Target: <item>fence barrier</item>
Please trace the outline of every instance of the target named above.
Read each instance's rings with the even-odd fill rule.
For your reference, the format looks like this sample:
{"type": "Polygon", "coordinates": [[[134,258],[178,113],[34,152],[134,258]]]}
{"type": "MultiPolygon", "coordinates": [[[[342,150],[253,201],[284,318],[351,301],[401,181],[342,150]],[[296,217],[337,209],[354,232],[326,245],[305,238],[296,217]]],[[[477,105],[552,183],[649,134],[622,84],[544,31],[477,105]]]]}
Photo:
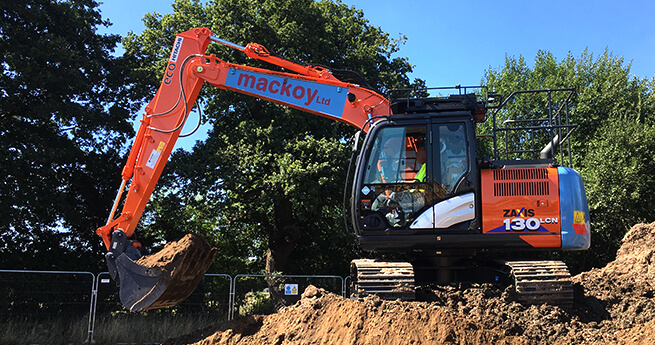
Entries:
{"type": "Polygon", "coordinates": [[[9,328],[0,330],[8,338],[12,333],[17,339],[4,339],[6,343],[19,342],[23,343],[50,342],[58,337],[70,337],[71,341],[82,342],[92,342],[93,336],[92,322],[93,316],[92,306],[94,285],[96,276],[90,272],[59,271],[0,270],[0,308],[2,312],[0,320],[3,326],[9,328]],[[12,328],[37,329],[40,321],[57,319],[60,324],[58,328],[58,334],[26,334],[26,332],[9,332],[12,328]],[[79,319],[87,319],[86,335],[79,333],[79,319]]]}
{"type": "Polygon", "coordinates": [[[348,278],[332,275],[273,275],[239,274],[233,277],[227,274],[206,274],[196,289],[185,301],[174,307],[130,314],[120,303],[119,290],[106,271],[96,275],[90,272],[60,271],[0,270],[0,335],[0,343],[59,343],[63,340],[72,343],[117,343],[152,342],[148,336],[166,339],[183,335],[217,322],[234,319],[235,315],[246,315],[271,313],[282,307],[296,303],[307,286],[312,285],[342,296],[346,296],[348,278]],[[19,324],[33,331],[44,327],[43,323],[54,323],[55,335],[52,330],[27,336],[22,332],[7,332],[19,324]],[[180,325],[182,319],[188,320],[188,325],[180,325]]]}

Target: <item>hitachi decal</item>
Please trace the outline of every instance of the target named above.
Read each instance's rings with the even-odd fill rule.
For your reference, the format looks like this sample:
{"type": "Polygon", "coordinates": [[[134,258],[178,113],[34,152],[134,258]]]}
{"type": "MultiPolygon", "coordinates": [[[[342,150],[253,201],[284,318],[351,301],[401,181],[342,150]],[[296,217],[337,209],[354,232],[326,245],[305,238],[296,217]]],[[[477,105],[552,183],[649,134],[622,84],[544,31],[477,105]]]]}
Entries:
{"type": "Polygon", "coordinates": [[[266,98],[280,101],[286,104],[293,105],[306,109],[313,110],[328,115],[341,118],[348,91],[349,90],[335,86],[316,83],[309,81],[281,77],[254,72],[244,71],[236,69],[230,69],[224,85],[237,89],[262,96],[266,98]]]}
{"type": "Polygon", "coordinates": [[[183,37],[178,36],[176,39],[169,61],[173,62],[177,62],[182,43],[183,43],[183,37]]]}

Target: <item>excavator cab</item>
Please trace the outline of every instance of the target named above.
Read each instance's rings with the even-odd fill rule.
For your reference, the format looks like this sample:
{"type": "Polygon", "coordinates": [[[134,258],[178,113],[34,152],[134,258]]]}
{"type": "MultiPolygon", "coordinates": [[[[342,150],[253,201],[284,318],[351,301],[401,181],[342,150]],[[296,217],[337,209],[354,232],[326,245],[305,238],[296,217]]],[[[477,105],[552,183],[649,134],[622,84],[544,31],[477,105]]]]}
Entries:
{"type": "Polygon", "coordinates": [[[572,93],[570,89],[516,91],[494,109],[486,98],[467,92],[443,97],[409,98],[390,102],[391,114],[375,122],[361,146],[354,175],[351,204],[352,225],[362,248],[374,252],[403,253],[408,262],[356,259],[350,264],[354,296],[376,295],[390,299],[414,299],[415,285],[445,284],[466,282],[514,284],[518,300],[526,302],[545,302],[564,305],[573,302],[570,275],[562,261],[516,260],[539,250],[583,250],[589,247],[589,214],[581,176],[571,168],[557,165],[554,153],[561,137],[567,139],[575,125],[568,124],[567,103],[572,93]],[[496,122],[497,111],[516,95],[544,95],[550,101],[557,92],[566,93],[559,112],[554,111],[553,100],[548,104],[546,118],[522,118],[518,120],[505,120],[500,127],[496,122]],[[476,125],[484,121],[488,109],[493,112],[492,134],[483,136],[493,141],[494,159],[478,156],[476,125]],[[506,140],[503,150],[507,158],[499,159],[498,137],[506,140]],[[539,136],[538,131],[547,132],[546,139],[539,136]],[[517,143],[508,143],[513,137],[517,143]]]}
{"type": "MultiPolygon", "coordinates": [[[[435,116],[434,112],[397,115],[392,115],[376,123],[367,136],[358,163],[353,192],[356,201],[352,206],[354,226],[364,248],[368,250],[387,251],[418,249],[430,243],[420,240],[421,236],[446,229],[456,231],[478,231],[476,210],[474,201],[478,184],[475,157],[476,148],[474,122],[470,111],[462,111],[469,102],[477,103],[475,94],[450,96],[444,100],[451,102],[451,107],[435,116]],[[453,108],[452,103],[459,103],[463,109],[453,108]],[[378,243],[368,241],[379,237],[378,243]],[[389,240],[390,236],[399,240],[389,240]]],[[[444,99],[433,98],[423,100],[429,103],[443,103],[444,99]]]]}

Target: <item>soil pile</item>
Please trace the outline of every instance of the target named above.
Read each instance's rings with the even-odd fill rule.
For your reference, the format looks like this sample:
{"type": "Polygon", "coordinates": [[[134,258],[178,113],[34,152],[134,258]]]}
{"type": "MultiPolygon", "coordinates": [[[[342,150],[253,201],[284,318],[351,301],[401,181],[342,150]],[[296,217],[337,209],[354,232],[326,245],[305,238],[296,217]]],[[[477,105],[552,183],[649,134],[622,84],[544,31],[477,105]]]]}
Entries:
{"type": "Polygon", "coordinates": [[[130,299],[124,299],[121,291],[121,301],[133,311],[161,308],[177,305],[191,294],[202,279],[216,253],[217,248],[211,248],[202,235],[188,234],[178,241],[167,243],[163,249],[157,253],[139,258],[136,262],[140,266],[150,268],[160,272],[159,278],[154,285],[148,285],[151,281],[142,284],[136,292],[128,290],[130,299]]]}
{"type": "Polygon", "coordinates": [[[579,307],[586,307],[578,312],[582,319],[591,321],[593,327],[587,331],[587,336],[593,339],[605,339],[607,343],[614,341],[612,334],[616,332],[617,341],[630,342],[655,343],[655,303],[653,299],[655,292],[655,223],[649,224],[639,224],[633,227],[625,236],[621,247],[618,251],[616,260],[601,268],[582,273],[573,278],[574,283],[584,287],[584,295],[579,307]],[[597,320],[597,324],[592,323],[597,320]]]}
{"type": "Polygon", "coordinates": [[[163,249],[153,254],[140,257],[136,262],[139,265],[150,268],[158,268],[172,271],[179,262],[187,255],[198,256],[196,255],[205,256],[211,253],[215,253],[216,249],[211,248],[205,239],[199,235],[190,233],[186,235],[178,241],[173,241],[167,242],[163,249]]]}
{"type": "Polygon", "coordinates": [[[567,310],[551,305],[526,306],[509,300],[509,289],[502,290],[490,285],[461,288],[444,287],[416,293],[423,302],[383,301],[376,297],[368,297],[361,302],[342,298],[311,286],[307,288],[299,302],[272,315],[239,318],[165,343],[170,345],[185,344],[382,344],[566,344],[576,343],[599,344],[652,344],[655,339],[655,305],[653,301],[655,268],[653,254],[655,250],[655,223],[636,225],[625,237],[615,260],[603,268],[589,271],[574,277],[575,289],[575,305],[567,310]]]}

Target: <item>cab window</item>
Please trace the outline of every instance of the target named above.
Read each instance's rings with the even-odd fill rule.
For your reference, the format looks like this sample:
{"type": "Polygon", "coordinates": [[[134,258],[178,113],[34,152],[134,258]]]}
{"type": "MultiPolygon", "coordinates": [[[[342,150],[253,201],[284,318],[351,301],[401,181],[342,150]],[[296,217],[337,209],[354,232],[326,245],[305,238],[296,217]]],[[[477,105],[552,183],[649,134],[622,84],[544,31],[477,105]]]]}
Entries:
{"type": "MultiPolygon", "coordinates": [[[[423,164],[425,164],[425,135],[426,131],[425,127],[388,127],[381,130],[376,137],[365,167],[365,177],[363,182],[366,184],[381,184],[404,183],[415,182],[423,164]]],[[[424,179],[425,173],[422,174],[424,179]]]]}
{"type": "Polygon", "coordinates": [[[450,124],[442,124],[438,125],[438,135],[439,149],[434,160],[440,163],[436,173],[440,175],[438,179],[443,188],[447,193],[451,193],[461,178],[465,176],[469,168],[469,163],[468,146],[466,136],[465,128],[463,123],[454,123],[450,124]]]}

